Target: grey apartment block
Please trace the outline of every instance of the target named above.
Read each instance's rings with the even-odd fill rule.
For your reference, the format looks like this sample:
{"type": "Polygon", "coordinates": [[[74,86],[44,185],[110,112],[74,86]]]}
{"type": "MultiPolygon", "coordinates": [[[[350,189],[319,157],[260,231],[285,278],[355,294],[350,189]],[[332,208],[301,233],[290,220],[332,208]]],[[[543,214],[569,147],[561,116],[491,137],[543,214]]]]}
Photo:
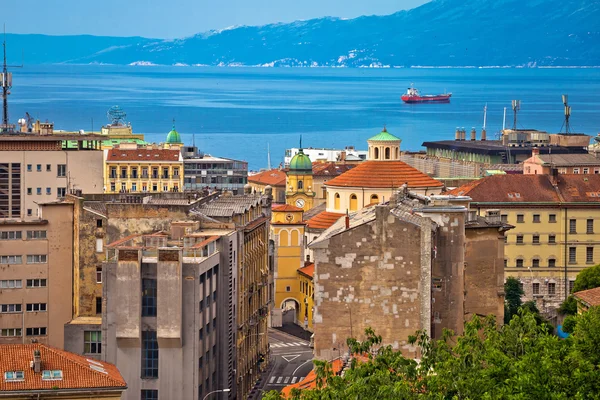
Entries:
{"type": "Polygon", "coordinates": [[[184,159],[184,187],[186,191],[199,191],[207,189],[225,190],[231,191],[235,194],[241,194],[245,185],[248,181],[248,163],[243,161],[206,155],[198,151],[197,147],[189,146],[182,147],[182,155],[184,159]]]}

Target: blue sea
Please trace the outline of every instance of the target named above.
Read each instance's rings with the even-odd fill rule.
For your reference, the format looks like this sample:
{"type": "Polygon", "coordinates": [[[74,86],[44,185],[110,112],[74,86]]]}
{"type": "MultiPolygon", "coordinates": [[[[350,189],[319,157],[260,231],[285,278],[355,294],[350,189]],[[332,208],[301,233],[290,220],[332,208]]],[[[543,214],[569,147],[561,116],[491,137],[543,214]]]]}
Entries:
{"type": "Polygon", "coordinates": [[[488,137],[492,136],[502,128],[504,107],[508,107],[507,126],[512,126],[511,99],[522,100],[517,127],[559,132],[564,122],[561,94],[569,94],[572,131],[595,135],[600,131],[600,69],[338,69],[316,68],[261,68],[90,66],[55,65],[51,66],[29,66],[14,71],[12,94],[9,99],[11,121],[15,122],[28,112],[37,119],[54,122],[56,129],[89,131],[107,123],[106,111],[115,104],[123,108],[136,133],[143,133],[149,141],[162,142],[171,128],[173,119],[186,144],[191,144],[194,136],[196,145],[202,150],[213,155],[247,160],[251,170],[267,167],[267,148],[269,144],[273,166],[282,162],[285,148],[297,147],[301,135],[304,146],[338,148],[351,145],[366,150],[366,139],[380,131],[386,124],[388,131],[402,139],[402,150],[419,150],[424,140],[453,139],[456,127],[481,129],[483,122],[483,108],[487,104],[488,137]],[[402,104],[400,96],[412,82],[424,94],[453,93],[451,104],[402,104]]]}

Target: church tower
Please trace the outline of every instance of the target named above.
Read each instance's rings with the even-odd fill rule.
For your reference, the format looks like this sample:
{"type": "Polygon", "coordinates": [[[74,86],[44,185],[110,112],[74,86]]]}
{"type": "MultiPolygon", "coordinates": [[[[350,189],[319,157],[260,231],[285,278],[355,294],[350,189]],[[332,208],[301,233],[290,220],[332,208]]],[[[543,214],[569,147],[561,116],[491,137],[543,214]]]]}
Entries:
{"type": "Polygon", "coordinates": [[[313,190],[313,180],[312,163],[308,155],[304,154],[301,143],[299,151],[291,160],[286,180],[286,203],[302,209],[306,211],[313,207],[315,194],[313,190]]]}
{"type": "Polygon", "coordinates": [[[373,161],[400,161],[400,144],[402,140],[387,132],[385,125],[383,131],[367,140],[368,146],[368,160],[373,161]]]}

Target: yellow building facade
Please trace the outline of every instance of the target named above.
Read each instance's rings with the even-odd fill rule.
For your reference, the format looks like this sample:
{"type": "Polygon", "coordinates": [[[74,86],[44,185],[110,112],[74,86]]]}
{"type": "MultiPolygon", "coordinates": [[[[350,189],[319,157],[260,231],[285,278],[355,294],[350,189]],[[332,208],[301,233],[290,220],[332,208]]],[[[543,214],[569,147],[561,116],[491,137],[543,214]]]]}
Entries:
{"type": "Polygon", "coordinates": [[[178,192],[183,190],[183,180],[184,176],[183,165],[183,159],[179,149],[166,149],[155,146],[140,146],[133,144],[122,144],[111,149],[104,150],[104,193],[141,193],[178,192]]]}

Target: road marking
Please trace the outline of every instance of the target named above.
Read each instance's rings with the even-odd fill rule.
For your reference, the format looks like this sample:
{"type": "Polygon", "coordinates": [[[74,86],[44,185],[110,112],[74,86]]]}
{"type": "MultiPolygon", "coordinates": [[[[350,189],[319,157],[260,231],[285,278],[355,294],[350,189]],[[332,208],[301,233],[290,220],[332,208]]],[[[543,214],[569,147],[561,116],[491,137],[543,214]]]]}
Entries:
{"type": "Polygon", "coordinates": [[[283,380],[283,377],[279,377],[277,381],[278,384],[282,382],[281,381],[283,380]]]}
{"type": "Polygon", "coordinates": [[[290,378],[291,377],[286,377],[284,381],[285,385],[286,384],[289,382],[290,378]]]}
{"type": "Polygon", "coordinates": [[[310,359],[306,361],[300,365],[294,370],[293,375],[295,375],[298,370],[305,364],[309,362],[312,362],[312,359],[310,359]]]}
{"type": "Polygon", "coordinates": [[[276,377],[274,376],[272,376],[269,382],[269,383],[273,383],[276,377]]]}
{"type": "Polygon", "coordinates": [[[293,377],[292,381],[290,382],[293,384],[295,384],[297,380],[298,377],[293,377]]]}
{"type": "Polygon", "coordinates": [[[294,354],[292,355],[282,356],[282,358],[288,362],[290,362],[294,360],[299,357],[300,357],[300,354],[294,354]]]}

